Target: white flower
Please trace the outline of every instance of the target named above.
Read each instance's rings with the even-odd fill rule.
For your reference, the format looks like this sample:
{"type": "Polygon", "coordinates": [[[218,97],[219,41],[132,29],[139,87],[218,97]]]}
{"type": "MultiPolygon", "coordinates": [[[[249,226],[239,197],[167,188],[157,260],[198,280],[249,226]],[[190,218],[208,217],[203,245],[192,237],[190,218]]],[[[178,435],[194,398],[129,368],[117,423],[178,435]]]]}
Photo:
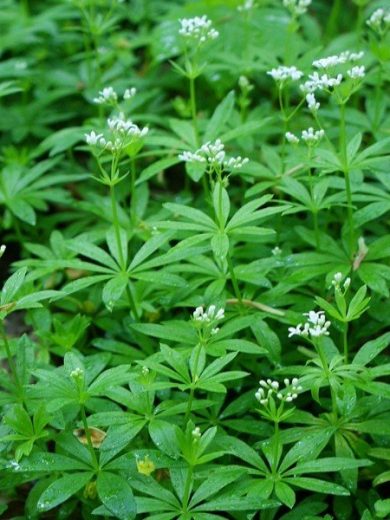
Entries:
{"type": "Polygon", "coordinates": [[[223,165],[227,170],[238,169],[242,168],[243,166],[249,162],[249,158],[242,158],[241,156],[237,156],[224,161],[223,165]]]}
{"type": "Polygon", "coordinates": [[[343,78],[343,74],[339,74],[335,77],[329,77],[327,74],[319,75],[318,72],[314,72],[313,74],[309,75],[309,80],[300,86],[300,89],[305,93],[312,93],[318,90],[322,90],[336,87],[340,84],[343,78]]]}
{"type": "Polygon", "coordinates": [[[277,246],[275,246],[271,251],[272,255],[275,256],[280,256],[282,252],[282,250],[277,246]]]}
{"type": "Polygon", "coordinates": [[[283,0],[283,5],[295,16],[301,15],[307,12],[307,9],[310,5],[312,0],[283,0]]]}
{"type": "Polygon", "coordinates": [[[298,80],[303,76],[303,72],[298,69],[294,66],[289,67],[285,66],[279,66],[278,68],[274,68],[266,73],[271,76],[275,81],[284,81],[289,79],[294,81],[298,80]]]}
{"type": "Polygon", "coordinates": [[[214,142],[209,141],[202,145],[199,149],[194,152],[185,151],[178,155],[179,159],[185,162],[206,162],[214,168],[217,168],[226,170],[230,170],[242,168],[249,160],[248,158],[243,158],[240,156],[230,158],[226,158],[226,154],[224,145],[219,138],[214,142]]]}
{"type": "Polygon", "coordinates": [[[365,77],[365,67],[363,66],[354,66],[353,68],[347,71],[348,76],[352,79],[361,79],[365,77]]]}
{"type": "Polygon", "coordinates": [[[299,142],[299,138],[292,133],[290,132],[286,132],[285,135],[286,141],[292,144],[298,144],[299,142]]]}
{"type": "Polygon", "coordinates": [[[135,87],[131,87],[133,88],[127,89],[125,91],[123,97],[124,100],[128,100],[135,96],[135,95],[137,91],[135,87]]]}
{"type": "Polygon", "coordinates": [[[319,109],[320,105],[320,103],[316,101],[316,99],[314,93],[309,93],[306,95],[306,99],[308,106],[309,110],[315,112],[319,109]]]}
{"type": "Polygon", "coordinates": [[[190,163],[197,162],[206,162],[206,159],[202,156],[196,152],[194,153],[187,151],[185,151],[178,155],[178,158],[182,161],[190,163]]]}
{"type": "Polygon", "coordinates": [[[195,427],[192,431],[192,436],[194,440],[198,440],[201,436],[201,432],[199,427],[195,427]]]}
{"type": "Polygon", "coordinates": [[[6,250],[6,245],[1,244],[3,245],[0,246],[0,259],[3,256],[6,250]]]}
{"type": "Polygon", "coordinates": [[[326,320],[324,311],[309,311],[308,313],[304,313],[304,316],[307,316],[307,321],[303,326],[302,322],[295,327],[289,327],[289,333],[288,338],[296,335],[306,337],[310,335],[312,337],[318,337],[326,335],[330,335],[329,334],[328,330],[332,322],[326,320]]]}
{"type": "Polygon", "coordinates": [[[71,371],[70,373],[70,377],[74,379],[76,379],[81,378],[84,374],[84,372],[82,368],[78,367],[77,368],[71,371]]]}
{"type": "Polygon", "coordinates": [[[94,146],[95,145],[99,144],[100,140],[103,136],[103,134],[97,134],[93,131],[92,131],[88,134],[83,134],[85,135],[85,139],[88,145],[94,146]]]}
{"type": "Polygon", "coordinates": [[[202,17],[197,16],[193,18],[185,18],[179,20],[180,25],[179,34],[186,38],[195,40],[200,44],[204,43],[208,40],[213,40],[219,36],[219,32],[212,27],[212,23],[210,19],[205,15],[201,16],[202,17]]]}
{"type": "Polygon", "coordinates": [[[285,388],[280,390],[280,385],[278,381],[273,380],[269,379],[265,380],[260,380],[259,383],[260,387],[255,394],[255,398],[263,405],[267,405],[270,399],[273,400],[273,396],[277,395],[276,396],[280,401],[287,402],[291,402],[298,397],[298,392],[302,391],[302,386],[300,386],[298,378],[293,378],[291,385],[289,379],[285,378],[284,381],[285,388]]]}
{"type": "Polygon", "coordinates": [[[312,65],[316,68],[321,69],[326,69],[330,68],[350,62],[354,62],[360,60],[364,55],[363,51],[356,52],[352,52],[348,50],[342,52],[338,55],[333,55],[326,57],[313,61],[312,65]]]}
{"type": "Polygon", "coordinates": [[[239,78],[238,83],[241,89],[245,90],[249,90],[251,88],[251,84],[247,77],[243,75],[242,74],[239,78]]]}
{"type": "Polygon", "coordinates": [[[351,278],[349,277],[347,277],[344,282],[343,286],[345,291],[348,289],[351,283],[351,278]]]}
{"type": "Polygon", "coordinates": [[[386,11],[384,8],[380,8],[375,10],[367,21],[367,25],[376,32],[382,36],[388,29],[390,25],[390,10],[386,11]]]}
{"type": "Polygon", "coordinates": [[[210,305],[208,309],[204,310],[203,306],[197,307],[193,313],[193,319],[196,321],[204,322],[208,323],[222,320],[225,316],[224,313],[224,309],[216,310],[216,305],[210,305]]]}
{"type": "Polygon", "coordinates": [[[105,87],[101,92],[100,90],[98,97],[97,97],[93,99],[94,103],[99,104],[115,104],[118,98],[117,94],[113,87],[109,86],[110,87],[105,87]]]}
{"type": "Polygon", "coordinates": [[[303,130],[302,133],[301,137],[303,141],[305,141],[307,145],[312,146],[318,144],[318,142],[322,139],[325,134],[323,129],[316,131],[311,127],[306,130],[303,130]]]}

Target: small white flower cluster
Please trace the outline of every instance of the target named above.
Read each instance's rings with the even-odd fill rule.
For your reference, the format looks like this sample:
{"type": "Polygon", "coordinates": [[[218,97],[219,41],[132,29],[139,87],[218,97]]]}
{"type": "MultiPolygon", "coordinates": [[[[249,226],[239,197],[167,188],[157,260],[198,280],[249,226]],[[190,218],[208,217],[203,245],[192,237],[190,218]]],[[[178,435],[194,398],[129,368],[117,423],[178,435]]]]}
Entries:
{"type": "Polygon", "coordinates": [[[316,145],[324,136],[325,134],[323,129],[318,130],[316,131],[311,127],[306,130],[302,130],[302,140],[304,141],[310,146],[316,145]]]}
{"type": "Polygon", "coordinates": [[[352,79],[361,79],[365,77],[365,67],[363,66],[354,66],[353,68],[347,71],[348,76],[352,79]]]}
{"type": "Polygon", "coordinates": [[[289,327],[289,333],[288,338],[296,335],[306,337],[310,335],[312,337],[318,337],[330,335],[329,334],[328,330],[332,322],[326,320],[324,311],[310,311],[307,313],[302,314],[308,317],[307,321],[303,326],[302,322],[295,327],[289,327]]]}
{"type": "Polygon", "coordinates": [[[10,469],[11,469],[16,472],[19,471],[20,471],[21,467],[19,463],[15,460],[10,460],[6,465],[7,468],[10,469]]]}
{"type": "MultiPolygon", "coordinates": [[[[341,291],[341,282],[343,281],[344,277],[342,273],[341,272],[337,272],[334,276],[332,282],[332,286],[334,287],[336,291],[341,291]]],[[[350,277],[346,277],[344,281],[343,286],[344,292],[347,291],[351,283],[351,279],[350,277]]]]}
{"type": "Polygon", "coordinates": [[[312,0],[283,0],[283,5],[290,11],[292,15],[296,16],[301,15],[307,12],[307,8],[311,5],[312,0]]]}
{"type": "Polygon", "coordinates": [[[315,112],[320,108],[320,104],[316,99],[314,93],[308,93],[306,96],[306,100],[308,107],[310,111],[315,112]]]}
{"type": "Polygon", "coordinates": [[[298,397],[298,392],[302,391],[302,386],[300,386],[298,378],[293,378],[291,382],[287,377],[284,381],[285,389],[281,390],[280,387],[279,382],[274,380],[269,379],[265,380],[260,380],[259,383],[260,387],[255,394],[256,399],[263,405],[267,405],[270,398],[275,394],[277,398],[281,401],[286,402],[291,402],[298,397]]]}
{"type": "Polygon", "coordinates": [[[199,427],[195,427],[192,431],[191,433],[194,440],[195,441],[199,440],[201,437],[201,432],[199,427]]]}
{"type": "Polygon", "coordinates": [[[240,89],[247,92],[252,91],[254,87],[253,86],[245,75],[241,75],[238,82],[240,89]]]}
{"type": "Polygon", "coordinates": [[[390,26],[390,10],[386,10],[382,8],[378,8],[378,9],[374,11],[370,17],[366,22],[369,27],[379,34],[383,34],[387,31],[390,26]]]}
{"type": "Polygon", "coordinates": [[[364,57],[364,51],[356,52],[352,52],[347,50],[342,52],[338,55],[334,55],[323,58],[313,61],[312,65],[316,68],[321,69],[326,69],[330,68],[350,62],[354,62],[358,61],[364,57]]]}
{"type": "MultiPolygon", "coordinates": [[[[103,88],[103,90],[99,91],[98,96],[93,99],[94,104],[99,104],[116,105],[118,99],[118,95],[114,88],[110,86],[103,88]]],[[[123,97],[124,100],[128,100],[135,96],[136,92],[136,88],[133,87],[125,90],[123,97]]]]}
{"type": "Polygon", "coordinates": [[[83,377],[84,373],[83,369],[79,367],[78,367],[70,372],[70,377],[73,379],[78,379],[82,377],[83,377]]]}
{"type": "Polygon", "coordinates": [[[98,92],[98,96],[93,99],[94,103],[99,104],[114,104],[117,102],[118,96],[115,90],[110,86],[103,88],[103,90],[98,92]]]}
{"type": "MultiPolygon", "coordinates": [[[[324,137],[325,134],[323,129],[321,129],[316,131],[311,127],[306,130],[302,130],[301,139],[309,146],[314,146],[318,144],[320,140],[324,137]]],[[[298,144],[300,140],[297,136],[290,132],[286,132],[285,137],[288,142],[292,144],[298,144]]]]}
{"type": "Polygon", "coordinates": [[[294,66],[289,67],[285,66],[281,66],[272,69],[266,73],[271,76],[275,81],[280,82],[285,81],[289,79],[294,81],[298,80],[303,76],[303,72],[298,69],[294,66]]]}
{"type": "MultiPolygon", "coordinates": [[[[197,322],[201,325],[212,325],[217,322],[225,318],[224,309],[222,308],[217,310],[215,305],[210,305],[205,311],[203,308],[203,306],[197,307],[193,313],[193,320],[197,322]]],[[[213,327],[210,332],[213,336],[219,331],[219,327],[213,327]]]]}
{"type": "Polygon", "coordinates": [[[124,100],[129,100],[133,98],[136,94],[137,93],[137,89],[135,87],[131,87],[133,88],[127,89],[125,91],[123,97],[124,100]]]}
{"type": "Polygon", "coordinates": [[[202,17],[197,16],[193,18],[185,18],[179,20],[180,24],[179,34],[186,38],[190,38],[196,41],[200,44],[204,43],[208,40],[216,39],[219,35],[218,31],[212,27],[212,23],[210,19],[205,15],[201,16],[202,17]]]}
{"type": "Polygon", "coordinates": [[[331,77],[327,74],[319,75],[318,72],[314,72],[313,74],[309,75],[309,79],[299,87],[303,93],[313,93],[317,90],[327,90],[335,87],[341,84],[344,76],[340,73],[335,77],[331,77]]]}
{"type": "Polygon", "coordinates": [[[245,0],[243,4],[237,7],[237,10],[240,12],[249,11],[255,7],[256,7],[256,2],[255,4],[254,0],[245,0]]]}
{"type": "Polygon", "coordinates": [[[126,120],[123,113],[118,116],[116,116],[107,120],[108,127],[111,134],[111,139],[106,139],[103,134],[97,134],[93,131],[88,134],[85,134],[85,139],[88,145],[93,146],[98,146],[103,149],[114,153],[119,152],[128,146],[135,140],[144,138],[149,133],[149,128],[147,127],[141,128],[130,120],[126,120]]]}
{"type": "Polygon", "coordinates": [[[239,156],[231,158],[226,158],[225,145],[218,139],[213,143],[209,141],[201,146],[197,151],[193,152],[186,151],[179,154],[178,158],[183,161],[189,163],[198,162],[202,163],[206,162],[214,167],[216,166],[223,169],[230,170],[242,168],[249,160],[248,158],[243,158],[239,156]]]}

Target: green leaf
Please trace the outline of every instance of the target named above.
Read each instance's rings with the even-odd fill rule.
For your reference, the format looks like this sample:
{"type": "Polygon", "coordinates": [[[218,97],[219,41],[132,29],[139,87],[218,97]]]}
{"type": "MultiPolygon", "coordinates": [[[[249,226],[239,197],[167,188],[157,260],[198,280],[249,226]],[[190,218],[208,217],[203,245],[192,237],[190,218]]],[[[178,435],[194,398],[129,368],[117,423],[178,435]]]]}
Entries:
{"type": "Polygon", "coordinates": [[[219,261],[225,259],[228,253],[229,249],[229,239],[226,233],[215,233],[211,240],[211,247],[216,259],[219,261]]]}
{"type": "Polygon", "coordinates": [[[283,504],[287,505],[290,509],[294,506],[296,498],[295,493],[291,487],[285,483],[280,481],[275,483],[275,493],[277,497],[283,504]]]}
{"type": "Polygon", "coordinates": [[[102,294],[102,298],[103,302],[108,309],[112,311],[114,305],[121,297],[125,290],[129,280],[127,273],[121,273],[110,280],[106,283],[103,289],[102,294]]]}
{"type": "Polygon", "coordinates": [[[123,265],[121,264],[127,265],[128,251],[128,239],[126,231],[121,227],[118,232],[119,236],[119,240],[121,245],[121,250],[119,250],[118,238],[116,234],[116,230],[112,227],[106,232],[106,239],[109,250],[111,254],[114,258],[119,266],[123,265]]]}
{"type": "Polygon", "coordinates": [[[157,235],[148,240],[139,250],[133,258],[128,269],[132,271],[146,260],[151,255],[165,244],[172,238],[174,234],[171,230],[157,235]]]}
{"type": "Polygon", "coordinates": [[[166,157],[150,165],[141,172],[136,182],[136,186],[148,180],[166,169],[171,167],[180,162],[180,160],[176,157],[166,157]]]}
{"type": "Polygon", "coordinates": [[[105,371],[97,377],[95,381],[88,387],[88,393],[92,395],[101,395],[105,393],[109,389],[116,386],[119,386],[129,381],[130,365],[121,365],[116,367],[109,369],[105,371]]]}
{"type": "Polygon", "coordinates": [[[358,460],[350,458],[334,457],[329,457],[301,463],[296,466],[285,473],[285,475],[310,473],[339,471],[367,466],[372,464],[372,462],[368,460],[358,460]]]}
{"type": "Polygon", "coordinates": [[[24,222],[33,226],[36,224],[36,215],[34,210],[32,206],[24,200],[20,198],[14,198],[8,201],[8,206],[12,213],[17,217],[24,222]]]}
{"type": "Polygon", "coordinates": [[[364,313],[367,308],[370,297],[366,298],[367,286],[362,286],[357,292],[352,299],[349,305],[348,310],[347,317],[348,321],[351,321],[357,319],[364,313]]]}
{"type": "Polygon", "coordinates": [[[356,364],[365,366],[369,363],[378,355],[390,345],[390,332],[384,334],[381,336],[364,344],[359,350],[353,359],[353,363],[356,364]]]}
{"type": "Polygon", "coordinates": [[[49,486],[42,494],[39,499],[37,506],[38,510],[42,512],[50,510],[62,503],[76,493],[89,482],[93,475],[93,472],[83,472],[81,473],[74,473],[61,477],[49,486]]]}
{"type": "Polygon", "coordinates": [[[149,423],[149,433],[155,445],[164,453],[174,458],[178,458],[179,454],[179,450],[177,442],[178,434],[179,430],[177,426],[173,424],[163,421],[155,419],[149,423]]]}
{"type": "Polygon", "coordinates": [[[6,281],[1,292],[1,297],[0,301],[1,305],[12,302],[16,294],[22,285],[24,281],[27,272],[27,268],[23,267],[17,271],[10,277],[6,281]]]}
{"type": "Polygon", "coordinates": [[[130,520],[135,518],[137,512],[135,499],[131,488],[125,479],[113,473],[103,472],[99,474],[97,481],[97,491],[100,499],[106,508],[117,518],[121,520],[130,520]]]}
{"type": "Polygon", "coordinates": [[[203,138],[203,142],[212,141],[219,137],[226,123],[230,120],[232,112],[234,107],[235,95],[234,91],[230,91],[223,101],[218,105],[213,114],[210,120],[207,125],[205,133],[203,138]]]}
{"type": "Polygon", "coordinates": [[[347,489],[333,482],[324,481],[322,480],[304,477],[296,477],[290,478],[283,479],[291,485],[297,487],[307,490],[328,494],[335,495],[347,496],[350,494],[347,489]]]}

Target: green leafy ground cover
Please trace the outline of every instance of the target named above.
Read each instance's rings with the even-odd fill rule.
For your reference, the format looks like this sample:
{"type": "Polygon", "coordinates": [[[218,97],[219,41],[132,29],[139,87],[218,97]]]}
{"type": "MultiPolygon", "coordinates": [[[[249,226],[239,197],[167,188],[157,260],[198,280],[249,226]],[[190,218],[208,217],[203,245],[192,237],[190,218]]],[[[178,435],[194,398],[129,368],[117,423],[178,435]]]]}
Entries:
{"type": "Polygon", "coordinates": [[[0,0],[0,124],[0,213],[2,290],[0,300],[1,409],[0,438],[0,511],[6,519],[148,519],[152,520],[277,519],[371,520],[390,517],[390,383],[389,227],[390,193],[389,153],[390,5],[389,1],[293,0],[127,0],[0,0]]]}

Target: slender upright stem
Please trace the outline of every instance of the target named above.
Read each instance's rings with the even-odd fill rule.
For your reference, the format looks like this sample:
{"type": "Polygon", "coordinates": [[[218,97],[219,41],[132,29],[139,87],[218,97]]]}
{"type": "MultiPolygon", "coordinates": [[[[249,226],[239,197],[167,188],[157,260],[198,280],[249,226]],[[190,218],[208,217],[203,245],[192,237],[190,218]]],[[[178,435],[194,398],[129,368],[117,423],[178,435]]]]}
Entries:
{"type": "Polygon", "coordinates": [[[199,146],[199,132],[197,118],[196,93],[195,95],[195,79],[192,75],[189,77],[190,97],[190,102],[192,119],[195,136],[197,145],[199,146]]]}
{"type": "MultiPolygon", "coordinates": [[[[120,266],[123,272],[126,272],[126,264],[125,259],[123,253],[121,236],[120,231],[120,225],[118,215],[116,199],[115,192],[115,186],[110,184],[110,190],[112,210],[113,222],[115,236],[117,244],[120,266]]],[[[131,309],[133,313],[136,320],[139,320],[139,317],[135,303],[135,302],[130,288],[128,284],[126,288],[126,293],[129,303],[131,309]]]]}
{"type": "Polygon", "coordinates": [[[135,223],[136,211],[136,189],[135,185],[136,179],[136,167],[135,158],[133,157],[131,158],[130,181],[130,194],[131,198],[130,203],[130,213],[131,221],[134,225],[135,223]]]}
{"type": "Polygon", "coordinates": [[[273,458],[274,458],[273,462],[273,466],[272,470],[276,473],[277,469],[278,461],[279,442],[280,438],[279,425],[278,421],[274,421],[274,449],[273,458]]]}
{"type": "Polygon", "coordinates": [[[348,363],[349,352],[348,341],[348,331],[349,325],[347,321],[344,325],[343,332],[343,347],[345,363],[348,363]]]}
{"type": "Polygon", "coordinates": [[[89,449],[93,463],[96,469],[100,466],[99,465],[95,451],[93,446],[90,432],[85,411],[85,408],[83,404],[81,404],[80,407],[81,416],[85,433],[87,440],[88,449],[89,449]]]}
{"type": "Polygon", "coordinates": [[[349,165],[347,154],[346,129],[345,114],[345,104],[340,104],[340,130],[339,141],[341,157],[342,170],[344,174],[347,203],[348,236],[348,243],[349,255],[352,256],[353,252],[354,235],[353,234],[353,217],[352,194],[350,178],[349,165]]]}
{"type": "Polygon", "coordinates": [[[115,192],[115,186],[110,184],[110,192],[112,209],[113,223],[114,229],[117,245],[120,264],[122,270],[126,270],[126,266],[122,248],[122,244],[120,232],[120,225],[118,215],[116,199],[115,192]]]}

